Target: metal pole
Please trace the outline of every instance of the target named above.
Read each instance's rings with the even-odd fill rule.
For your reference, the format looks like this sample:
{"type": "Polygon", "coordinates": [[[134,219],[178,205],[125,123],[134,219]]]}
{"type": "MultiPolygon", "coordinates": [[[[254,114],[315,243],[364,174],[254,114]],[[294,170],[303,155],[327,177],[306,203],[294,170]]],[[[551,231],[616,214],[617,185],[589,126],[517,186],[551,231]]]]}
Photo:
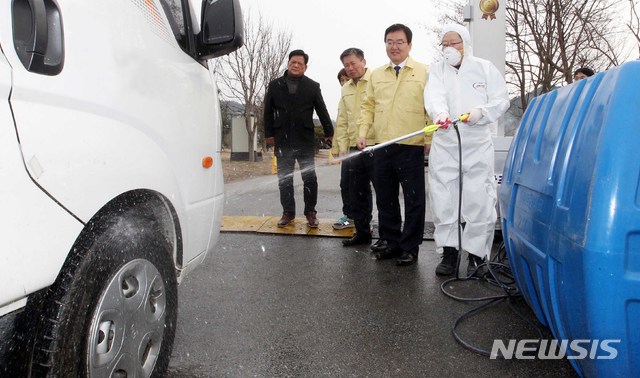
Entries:
{"type": "Polygon", "coordinates": [[[425,129],[421,129],[406,135],[395,138],[386,142],[385,142],[371,146],[366,148],[361,151],[363,153],[370,153],[377,149],[385,147],[403,140],[416,136],[425,134],[425,129]]]}

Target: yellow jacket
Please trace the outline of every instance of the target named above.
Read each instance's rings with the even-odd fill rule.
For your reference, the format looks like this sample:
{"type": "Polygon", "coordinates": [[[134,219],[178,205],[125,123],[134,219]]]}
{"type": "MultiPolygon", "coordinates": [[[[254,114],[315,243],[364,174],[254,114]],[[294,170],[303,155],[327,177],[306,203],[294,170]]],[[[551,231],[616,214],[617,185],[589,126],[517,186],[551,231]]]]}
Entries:
{"type": "MultiPolygon", "coordinates": [[[[410,133],[425,127],[430,121],[424,107],[424,91],[428,76],[427,65],[417,62],[409,57],[404,67],[397,78],[392,64],[387,64],[374,70],[371,74],[367,88],[366,97],[362,104],[359,125],[359,137],[366,137],[372,127],[375,133],[375,143],[381,143],[410,133]]],[[[416,136],[399,142],[400,144],[415,145],[422,145],[430,142],[430,137],[416,136]]]]}
{"type": "MultiPolygon", "coordinates": [[[[341,88],[341,97],[338,108],[338,113],[333,143],[332,153],[348,152],[348,148],[356,146],[359,135],[358,123],[360,118],[361,106],[366,94],[367,84],[371,75],[371,70],[367,69],[362,77],[356,84],[351,79],[341,88]]],[[[375,141],[375,133],[373,128],[370,128],[366,136],[367,145],[373,145],[375,141]]]]}

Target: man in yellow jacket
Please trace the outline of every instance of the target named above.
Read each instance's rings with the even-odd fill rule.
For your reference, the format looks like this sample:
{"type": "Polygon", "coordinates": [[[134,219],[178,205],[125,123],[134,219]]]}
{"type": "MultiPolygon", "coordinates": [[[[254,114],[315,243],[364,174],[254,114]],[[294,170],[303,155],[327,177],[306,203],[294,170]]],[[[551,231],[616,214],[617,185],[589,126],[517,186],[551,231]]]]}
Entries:
{"type": "MultiPolygon", "coordinates": [[[[422,242],[424,230],[425,203],[424,146],[426,141],[424,136],[416,136],[374,151],[374,159],[376,190],[376,201],[379,213],[380,229],[388,243],[387,250],[375,254],[376,260],[396,258],[396,265],[412,265],[417,261],[419,246],[422,242]],[[405,219],[403,229],[399,200],[399,189],[401,185],[404,197],[405,219]]],[[[423,129],[428,119],[424,107],[424,91],[428,77],[427,66],[412,59],[409,55],[412,45],[412,32],[406,25],[394,24],[387,28],[385,32],[386,51],[391,62],[373,71],[368,84],[366,98],[361,107],[358,147],[364,149],[369,131],[373,127],[375,134],[375,142],[380,143],[423,129]]]]}
{"type": "MultiPolygon", "coordinates": [[[[349,228],[354,228],[355,226],[351,211],[349,188],[349,162],[342,159],[337,159],[340,155],[340,151],[338,147],[337,139],[339,136],[339,132],[336,125],[334,132],[334,138],[336,142],[332,144],[330,151],[329,160],[329,164],[341,164],[341,175],[339,184],[342,203],[342,216],[336,220],[332,227],[337,230],[341,230],[349,228]]],[[[337,76],[341,87],[351,80],[345,69],[346,68],[341,68],[337,76]]],[[[340,99],[338,109],[338,116],[339,118],[343,107],[343,101],[340,99]]],[[[342,133],[346,133],[348,131],[343,127],[342,133]]],[[[347,134],[347,136],[342,138],[348,138],[347,134]]]]}
{"type": "MultiPolygon", "coordinates": [[[[360,113],[371,71],[366,68],[366,62],[363,51],[358,48],[348,48],[340,55],[340,59],[350,79],[342,87],[335,132],[334,145],[337,149],[339,156],[344,157],[359,151],[357,145],[359,134],[358,122],[360,118],[360,113]]],[[[342,161],[343,169],[346,169],[348,178],[348,200],[350,214],[354,220],[356,230],[352,238],[343,241],[344,246],[355,246],[368,244],[372,241],[371,225],[373,205],[371,185],[374,177],[373,157],[367,154],[357,154],[342,161]]],[[[366,144],[373,144],[375,140],[374,131],[371,127],[366,137],[366,144]]]]}

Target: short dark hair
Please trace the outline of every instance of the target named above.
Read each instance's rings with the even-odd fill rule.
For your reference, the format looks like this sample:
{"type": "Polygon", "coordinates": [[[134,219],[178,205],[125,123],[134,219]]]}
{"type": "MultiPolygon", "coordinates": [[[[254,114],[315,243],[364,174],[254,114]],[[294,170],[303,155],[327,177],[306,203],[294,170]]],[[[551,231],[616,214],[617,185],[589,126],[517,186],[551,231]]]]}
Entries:
{"type": "Polygon", "coordinates": [[[337,78],[340,82],[342,77],[348,77],[348,75],[345,69],[343,67],[338,73],[337,78]]]}
{"type": "Polygon", "coordinates": [[[290,61],[293,56],[302,56],[304,59],[305,64],[308,64],[309,56],[301,49],[297,49],[299,50],[294,50],[290,52],[289,57],[289,59],[290,61]]]}
{"type": "Polygon", "coordinates": [[[411,43],[412,41],[412,32],[410,28],[405,25],[401,24],[394,24],[390,26],[385,30],[384,41],[386,42],[387,35],[390,33],[398,31],[403,31],[405,34],[407,39],[406,43],[411,43]]]}
{"type": "Polygon", "coordinates": [[[578,69],[574,72],[574,76],[575,76],[579,73],[581,73],[587,76],[588,77],[592,76],[596,73],[591,69],[586,67],[583,67],[578,69]]]}
{"type": "Polygon", "coordinates": [[[364,59],[364,53],[361,49],[353,47],[352,47],[343,51],[340,56],[340,60],[342,63],[342,60],[346,57],[350,55],[354,55],[361,60],[364,59]]]}

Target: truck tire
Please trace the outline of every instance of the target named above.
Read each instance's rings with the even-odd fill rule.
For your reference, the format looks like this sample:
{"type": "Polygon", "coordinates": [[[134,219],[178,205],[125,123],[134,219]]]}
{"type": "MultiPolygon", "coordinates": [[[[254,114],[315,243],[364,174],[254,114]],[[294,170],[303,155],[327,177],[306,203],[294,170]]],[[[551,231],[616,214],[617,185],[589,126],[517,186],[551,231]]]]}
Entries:
{"type": "Polygon", "coordinates": [[[32,376],[71,377],[138,377],[163,376],[167,370],[174,339],[177,314],[177,284],[170,244],[156,227],[154,221],[133,210],[87,226],[94,229],[89,237],[82,237],[48,294],[36,333],[36,338],[30,365],[32,376]]]}

